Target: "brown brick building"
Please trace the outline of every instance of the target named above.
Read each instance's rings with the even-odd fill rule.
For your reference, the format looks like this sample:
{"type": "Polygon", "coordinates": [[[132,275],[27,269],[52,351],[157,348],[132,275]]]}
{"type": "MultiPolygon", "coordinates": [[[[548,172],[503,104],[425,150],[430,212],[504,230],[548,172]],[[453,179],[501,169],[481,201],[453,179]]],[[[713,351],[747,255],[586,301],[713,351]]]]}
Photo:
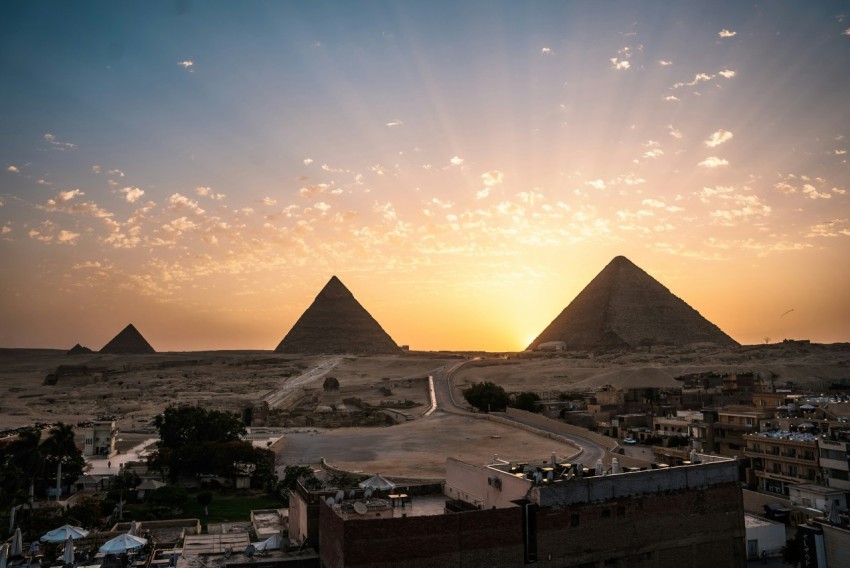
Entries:
{"type": "MultiPolygon", "coordinates": [[[[373,518],[368,514],[346,514],[339,508],[320,503],[320,555],[323,567],[381,567],[481,566],[518,567],[533,563],[556,566],[587,567],[617,566],[642,567],[673,566],[706,567],[746,565],[742,498],[734,460],[726,460],[679,467],[585,477],[563,476],[543,481],[525,478],[509,465],[496,464],[476,468],[486,489],[479,489],[468,479],[456,485],[471,493],[477,492],[479,505],[425,516],[403,514],[390,518],[373,518]],[[499,491],[516,491],[517,487],[509,478],[529,481],[525,497],[489,509],[485,504],[495,502],[499,491]]],[[[455,470],[464,476],[472,476],[469,466],[455,470]]],[[[451,470],[447,472],[446,486],[453,484],[451,470]]]]}

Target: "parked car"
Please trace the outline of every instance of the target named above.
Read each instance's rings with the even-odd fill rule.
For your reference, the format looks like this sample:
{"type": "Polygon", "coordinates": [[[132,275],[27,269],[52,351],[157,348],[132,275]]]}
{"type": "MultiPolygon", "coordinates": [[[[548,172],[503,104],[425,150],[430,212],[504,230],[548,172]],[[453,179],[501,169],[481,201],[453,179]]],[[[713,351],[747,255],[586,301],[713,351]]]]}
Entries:
{"type": "Polygon", "coordinates": [[[624,438],[623,441],[625,444],[632,445],[636,444],[637,442],[634,438],[630,437],[626,437],[628,438],[624,438]]]}

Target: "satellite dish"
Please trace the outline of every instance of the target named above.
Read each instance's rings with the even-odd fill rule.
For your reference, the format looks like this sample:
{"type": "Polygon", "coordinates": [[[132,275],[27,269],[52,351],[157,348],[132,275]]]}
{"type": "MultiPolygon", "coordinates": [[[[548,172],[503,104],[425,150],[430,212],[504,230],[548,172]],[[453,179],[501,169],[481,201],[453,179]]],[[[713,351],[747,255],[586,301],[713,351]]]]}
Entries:
{"type": "Polygon", "coordinates": [[[335,501],[333,497],[328,497],[326,500],[327,505],[332,507],[335,503],[335,501]]]}
{"type": "Polygon", "coordinates": [[[338,502],[340,502],[344,500],[345,494],[343,490],[338,490],[335,495],[334,499],[338,502]]]}
{"type": "Polygon", "coordinates": [[[361,515],[366,514],[368,511],[366,504],[360,501],[356,501],[358,502],[355,502],[354,507],[355,512],[361,515]]]}

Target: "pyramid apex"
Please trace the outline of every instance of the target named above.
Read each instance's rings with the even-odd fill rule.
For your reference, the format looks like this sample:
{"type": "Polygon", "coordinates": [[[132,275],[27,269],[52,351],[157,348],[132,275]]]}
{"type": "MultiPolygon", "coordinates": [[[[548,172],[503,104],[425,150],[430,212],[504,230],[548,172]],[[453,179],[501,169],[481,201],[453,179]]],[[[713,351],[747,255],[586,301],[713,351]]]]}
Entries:
{"type": "Polygon", "coordinates": [[[120,353],[141,354],[156,353],[153,348],[131,322],[99,351],[102,353],[120,353]]]}

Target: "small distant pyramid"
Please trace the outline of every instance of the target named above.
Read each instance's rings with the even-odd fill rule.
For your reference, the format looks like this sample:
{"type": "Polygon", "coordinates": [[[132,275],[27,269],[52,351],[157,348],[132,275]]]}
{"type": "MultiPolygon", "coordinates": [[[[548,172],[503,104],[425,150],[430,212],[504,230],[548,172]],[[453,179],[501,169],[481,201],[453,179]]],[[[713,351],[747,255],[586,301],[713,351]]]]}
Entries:
{"type": "Polygon", "coordinates": [[[400,348],[337,277],[333,276],[275,349],[277,353],[376,355],[402,353],[400,348]]]}
{"type": "Polygon", "coordinates": [[[70,350],[66,352],[66,355],[71,355],[86,354],[94,352],[90,348],[82,346],[77,342],[70,350]]]}
{"type": "Polygon", "coordinates": [[[123,354],[152,354],[156,352],[153,348],[133,325],[129,324],[117,335],[100,350],[100,353],[123,354]]]}
{"type": "Polygon", "coordinates": [[[722,346],[738,346],[737,342],[675,295],[651,276],[623,256],[618,256],[611,261],[527,348],[534,349],[541,343],[560,341],[565,343],[566,350],[590,350],[633,349],[643,346],[662,345],[683,346],[696,343],[712,343],[722,346]]]}

